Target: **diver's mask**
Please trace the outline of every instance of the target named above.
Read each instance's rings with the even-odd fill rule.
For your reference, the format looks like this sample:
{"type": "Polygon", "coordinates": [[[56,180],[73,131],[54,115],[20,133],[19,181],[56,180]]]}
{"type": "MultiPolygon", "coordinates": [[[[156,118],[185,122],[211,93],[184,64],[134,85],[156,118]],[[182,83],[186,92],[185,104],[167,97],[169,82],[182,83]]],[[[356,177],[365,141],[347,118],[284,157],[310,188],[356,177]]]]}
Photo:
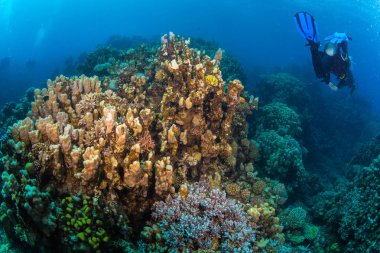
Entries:
{"type": "Polygon", "coordinates": [[[338,49],[336,44],[331,42],[328,42],[325,46],[325,52],[328,56],[332,57],[333,56],[337,53],[338,49]]]}

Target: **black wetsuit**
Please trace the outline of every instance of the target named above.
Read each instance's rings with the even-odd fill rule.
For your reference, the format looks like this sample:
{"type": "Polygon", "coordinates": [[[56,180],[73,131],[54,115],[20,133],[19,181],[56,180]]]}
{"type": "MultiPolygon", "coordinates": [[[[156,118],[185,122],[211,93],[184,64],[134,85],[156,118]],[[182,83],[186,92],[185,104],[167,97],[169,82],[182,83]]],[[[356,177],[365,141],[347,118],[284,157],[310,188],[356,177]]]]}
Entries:
{"type": "Polygon", "coordinates": [[[337,86],[339,89],[345,86],[351,88],[351,93],[354,91],[356,86],[354,78],[350,69],[350,59],[347,52],[347,42],[343,42],[338,45],[338,49],[336,55],[332,56],[327,55],[324,51],[318,51],[319,43],[312,43],[310,48],[312,57],[313,66],[317,77],[322,79],[326,84],[330,84],[330,74],[332,73],[340,80],[337,86]]]}

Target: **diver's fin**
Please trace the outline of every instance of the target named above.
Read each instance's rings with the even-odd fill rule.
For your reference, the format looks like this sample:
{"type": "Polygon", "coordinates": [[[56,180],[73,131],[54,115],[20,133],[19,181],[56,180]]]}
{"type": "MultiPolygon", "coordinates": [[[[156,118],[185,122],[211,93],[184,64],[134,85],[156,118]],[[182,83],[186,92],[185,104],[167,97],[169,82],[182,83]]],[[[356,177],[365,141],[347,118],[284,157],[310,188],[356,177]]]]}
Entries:
{"type": "Polygon", "coordinates": [[[306,12],[297,12],[294,16],[294,20],[296,24],[298,30],[301,36],[307,40],[308,42],[312,42],[317,43],[318,41],[318,28],[313,16],[306,12]]]}

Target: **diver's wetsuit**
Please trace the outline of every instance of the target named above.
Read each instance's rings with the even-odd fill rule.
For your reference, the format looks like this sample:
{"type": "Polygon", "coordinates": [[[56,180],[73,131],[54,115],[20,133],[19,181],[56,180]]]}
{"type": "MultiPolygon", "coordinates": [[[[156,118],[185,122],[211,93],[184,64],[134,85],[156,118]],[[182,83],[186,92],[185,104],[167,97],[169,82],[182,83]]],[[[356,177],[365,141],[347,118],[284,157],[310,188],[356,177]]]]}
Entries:
{"type": "Polygon", "coordinates": [[[347,49],[347,42],[343,42],[338,45],[337,53],[333,56],[329,56],[324,52],[318,50],[319,46],[319,43],[311,43],[310,47],[312,58],[313,66],[317,77],[322,79],[326,84],[330,84],[330,73],[336,75],[339,80],[339,82],[337,86],[339,89],[345,86],[351,88],[351,94],[355,89],[355,81],[353,77],[352,73],[350,69],[350,60],[348,56],[347,49]]]}

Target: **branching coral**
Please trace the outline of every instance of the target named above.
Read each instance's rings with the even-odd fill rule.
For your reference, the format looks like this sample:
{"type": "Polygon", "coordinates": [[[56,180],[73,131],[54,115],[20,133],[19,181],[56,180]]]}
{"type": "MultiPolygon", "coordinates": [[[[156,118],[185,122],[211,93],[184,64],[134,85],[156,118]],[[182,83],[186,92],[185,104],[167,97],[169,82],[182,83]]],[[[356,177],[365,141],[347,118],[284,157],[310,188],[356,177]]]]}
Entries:
{"type": "Polygon", "coordinates": [[[187,196],[182,197],[179,193],[173,199],[170,195],[165,202],[157,202],[153,217],[157,224],[162,244],[181,251],[186,250],[210,250],[228,252],[252,252],[253,247],[255,240],[255,225],[244,210],[242,205],[231,199],[227,198],[225,193],[216,189],[210,189],[206,184],[200,184],[188,185],[188,191],[187,196]]]}

